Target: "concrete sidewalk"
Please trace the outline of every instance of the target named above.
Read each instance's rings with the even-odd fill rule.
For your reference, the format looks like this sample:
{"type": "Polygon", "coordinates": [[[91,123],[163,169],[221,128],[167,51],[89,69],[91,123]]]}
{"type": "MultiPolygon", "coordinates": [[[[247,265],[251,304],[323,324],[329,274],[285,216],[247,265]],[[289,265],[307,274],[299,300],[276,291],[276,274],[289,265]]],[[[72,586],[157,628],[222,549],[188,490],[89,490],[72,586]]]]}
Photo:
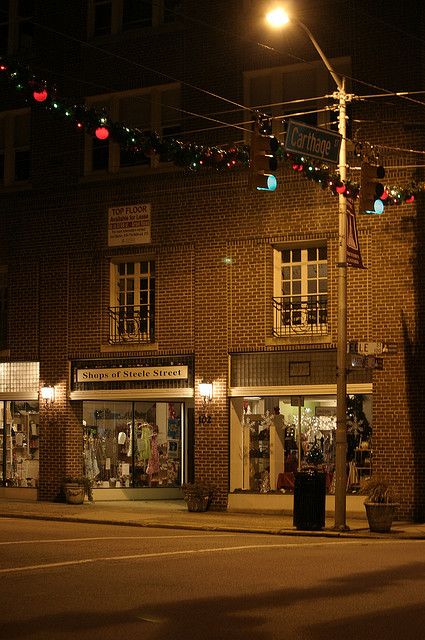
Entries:
{"type": "Polygon", "coordinates": [[[209,511],[202,513],[188,512],[184,500],[161,501],[103,501],[73,505],[62,503],[9,500],[0,497],[0,517],[5,517],[83,522],[85,523],[198,530],[270,534],[275,535],[288,535],[326,537],[425,539],[425,523],[395,522],[389,534],[370,533],[366,519],[350,519],[346,522],[350,530],[342,532],[333,530],[334,523],[333,518],[326,518],[325,528],[321,531],[307,531],[297,530],[293,525],[292,514],[219,512],[209,511]]]}

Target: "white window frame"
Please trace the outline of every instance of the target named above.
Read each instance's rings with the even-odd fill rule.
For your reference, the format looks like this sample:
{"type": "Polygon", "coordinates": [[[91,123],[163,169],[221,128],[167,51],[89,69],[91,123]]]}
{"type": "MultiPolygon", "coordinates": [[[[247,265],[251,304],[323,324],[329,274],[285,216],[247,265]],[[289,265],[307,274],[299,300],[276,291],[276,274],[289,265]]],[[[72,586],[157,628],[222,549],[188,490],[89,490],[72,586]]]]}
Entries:
{"type": "MultiPolygon", "coordinates": [[[[163,127],[161,120],[162,104],[167,92],[176,90],[180,91],[181,87],[180,83],[170,83],[146,88],[121,92],[117,93],[92,96],[86,99],[86,103],[88,107],[96,108],[97,104],[103,103],[108,105],[107,113],[113,122],[120,122],[119,113],[120,101],[129,97],[139,97],[144,100],[148,95],[150,98],[150,130],[157,133],[161,136],[163,127]]],[[[170,164],[161,162],[158,154],[153,154],[148,164],[138,164],[127,167],[120,167],[120,145],[112,140],[109,140],[109,154],[108,167],[105,172],[112,173],[122,172],[129,173],[137,173],[152,168],[156,168],[160,165],[167,165],[170,164]]],[[[84,174],[89,175],[93,173],[102,173],[101,170],[94,170],[92,165],[93,149],[93,137],[86,134],[86,139],[84,161],[84,174]]]]}
{"type": "Polygon", "coordinates": [[[329,277],[327,243],[321,240],[313,242],[292,244],[274,248],[274,277],[273,284],[274,300],[282,300],[283,304],[286,298],[290,304],[289,311],[275,314],[273,332],[280,337],[293,337],[300,334],[322,335],[328,332],[329,318],[329,277]],[[300,278],[293,280],[291,275],[291,292],[284,294],[283,289],[283,270],[285,265],[282,261],[282,250],[301,250],[301,260],[291,264],[290,270],[296,267],[300,267],[300,278]],[[312,321],[311,309],[309,302],[310,295],[326,299],[326,321],[322,323],[323,315],[320,305],[313,312],[316,316],[316,321],[312,321]],[[307,251],[312,248],[326,248],[326,259],[309,261],[307,251]],[[315,291],[308,291],[308,284],[315,279],[309,276],[310,266],[317,267],[316,276],[317,286],[315,291]],[[300,282],[300,292],[293,293],[292,286],[295,281],[300,282]],[[326,281],[326,291],[319,291],[319,280],[326,281]],[[326,276],[320,275],[320,265],[326,265],[326,276]],[[300,310],[293,308],[292,303],[300,303],[300,310]],[[286,322],[289,313],[290,323],[286,322]],[[285,313],[285,320],[281,319],[285,313]]]}
{"type": "Polygon", "coordinates": [[[4,148],[0,150],[0,154],[4,156],[4,169],[3,176],[0,176],[0,185],[7,186],[18,184],[26,184],[30,180],[19,180],[15,179],[16,172],[15,161],[17,151],[30,151],[30,140],[27,145],[19,146],[15,145],[15,131],[17,118],[24,115],[30,119],[31,114],[29,108],[22,109],[0,113],[1,124],[4,129],[4,148]]]}
{"type": "MultiPolygon", "coordinates": [[[[137,319],[137,312],[128,314],[124,311],[123,315],[119,314],[120,325],[118,333],[113,325],[115,321],[111,319],[110,332],[110,341],[115,342],[152,343],[154,340],[154,332],[152,328],[155,326],[155,302],[152,306],[150,300],[152,290],[151,286],[152,278],[154,285],[153,290],[156,294],[156,261],[150,257],[139,257],[127,257],[111,260],[110,265],[110,305],[111,309],[125,308],[129,306],[134,306],[135,308],[146,307],[148,311],[146,326],[141,327],[137,319]],[[132,304],[128,303],[127,299],[122,303],[120,300],[120,294],[119,281],[132,279],[136,281],[137,277],[140,280],[143,276],[147,276],[148,280],[148,299],[147,303],[141,302],[141,289],[135,285],[133,290],[134,294],[134,299],[132,304]],[[134,264],[134,274],[130,275],[123,275],[119,274],[119,267],[123,264],[134,264]],[[142,263],[148,263],[148,273],[142,272],[140,267],[142,263]]],[[[125,291],[129,291],[126,286],[125,291]]]]}

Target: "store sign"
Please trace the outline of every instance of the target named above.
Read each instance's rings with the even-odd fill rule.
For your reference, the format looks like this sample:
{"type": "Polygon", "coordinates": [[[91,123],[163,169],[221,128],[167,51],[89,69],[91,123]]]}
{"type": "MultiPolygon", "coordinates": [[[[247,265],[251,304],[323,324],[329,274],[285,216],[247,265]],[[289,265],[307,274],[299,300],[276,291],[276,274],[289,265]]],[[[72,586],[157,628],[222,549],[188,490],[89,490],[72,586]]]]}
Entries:
{"type": "Polygon", "coordinates": [[[108,208],[108,246],[120,246],[146,244],[151,242],[151,204],[132,204],[116,207],[108,208]]]}
{"type": "Polygon", "coordinates": [[[341,135],[337,133],[310,126],[294,120],[289,120],[284,145],[285,151],[299,155],[303,155],[330,163],[338,164],[339,160],[339,152],[341,144],[341,135]]]}
{"type": "Polygon", "coordinates": [[[151,380],[155,381],[162,380],[188,379],[188,366],[184,365],[172,365],[168,366],[144,367],[95,368],[93,369],[76,369],[76,382],[99,382],[103,383],[108,382],[144,380],[151,380]]]}

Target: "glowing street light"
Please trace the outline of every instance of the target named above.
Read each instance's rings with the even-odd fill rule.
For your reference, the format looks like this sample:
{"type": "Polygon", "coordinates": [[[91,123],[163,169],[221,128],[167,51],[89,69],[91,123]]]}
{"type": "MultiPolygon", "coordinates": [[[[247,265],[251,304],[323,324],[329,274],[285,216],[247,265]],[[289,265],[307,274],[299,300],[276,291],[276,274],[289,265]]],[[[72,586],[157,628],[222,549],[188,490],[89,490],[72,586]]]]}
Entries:
{"type": "Polygon", "coordinates": [[[276,28],[280,28],[285,25],[289,23],[290,19],[286,11],[281,7],[277,7],[270,11],[266,15],[266,20],[271,27],[276,28]]]}

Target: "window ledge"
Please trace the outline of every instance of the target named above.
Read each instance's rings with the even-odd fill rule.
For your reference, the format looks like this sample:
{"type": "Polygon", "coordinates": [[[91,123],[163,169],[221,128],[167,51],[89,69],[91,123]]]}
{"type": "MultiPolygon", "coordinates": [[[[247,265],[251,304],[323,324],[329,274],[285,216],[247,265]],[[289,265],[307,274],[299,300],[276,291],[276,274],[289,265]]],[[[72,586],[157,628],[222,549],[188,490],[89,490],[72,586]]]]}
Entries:
{"type": "Polygon", "coordinates": [[[120,353],[125,352],[136,352],[157,351],[159,350],[159,346],[157,342],[153,343],[145,344],[128,344],[120,343],[104,345],[101,345],[100,350],[103,353],[111,353],[116,352],[120,353]]]}
{"type": "Polygon", "coordinates": [[[287,345],[302,344],[329,344],[330,340],[330,334],[316,336],[309,334],[303,334],[305,335],[282,337],[275,337],[265,338],[265,346],[287,345]]]}

